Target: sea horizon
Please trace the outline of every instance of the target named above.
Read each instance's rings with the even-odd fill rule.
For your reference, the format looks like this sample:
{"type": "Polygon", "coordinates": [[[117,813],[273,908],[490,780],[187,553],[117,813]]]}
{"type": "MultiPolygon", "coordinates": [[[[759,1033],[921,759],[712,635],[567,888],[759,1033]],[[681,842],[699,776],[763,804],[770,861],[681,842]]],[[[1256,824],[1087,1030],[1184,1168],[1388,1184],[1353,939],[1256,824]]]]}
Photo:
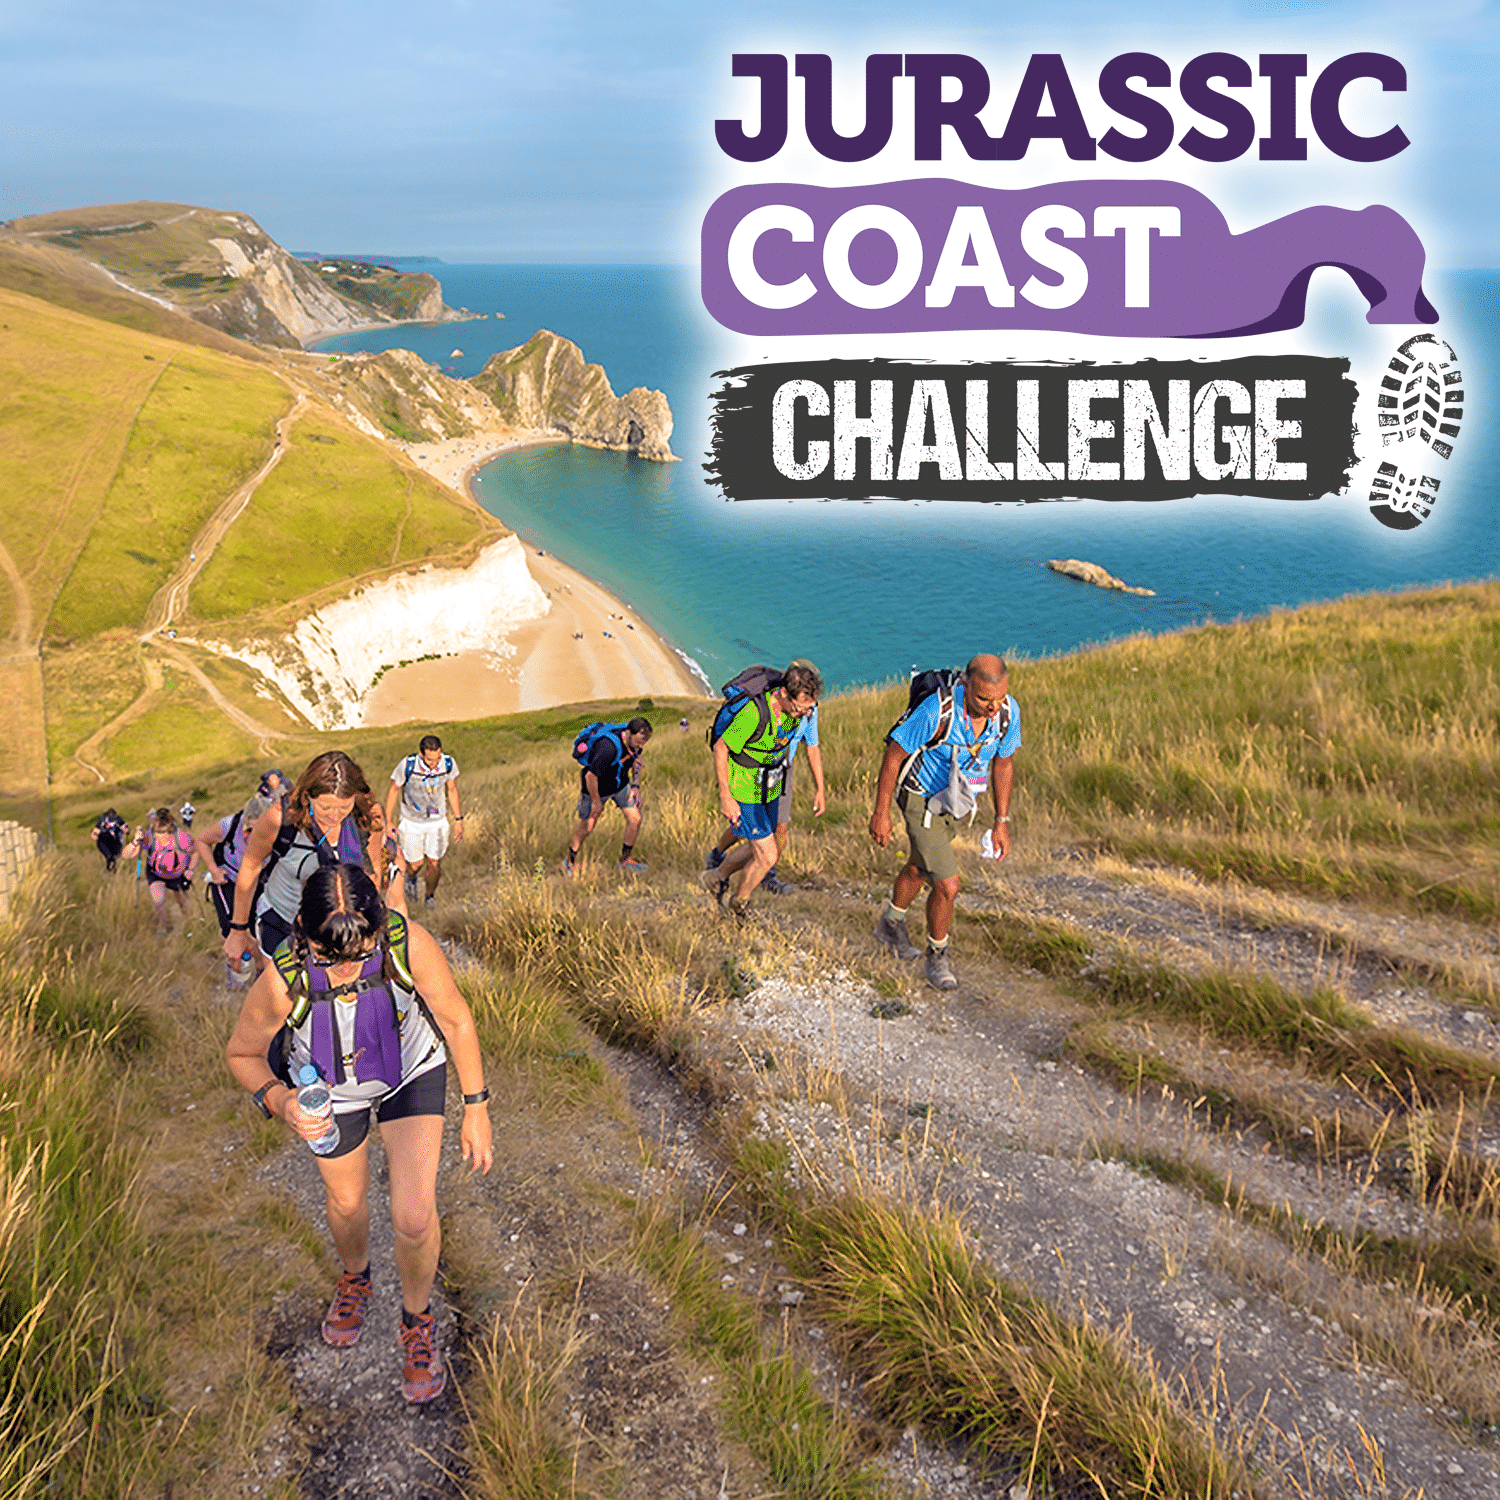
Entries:
{"type": "MultiPolygon", "coordinates": [[[[1290,503],[1209,496],[1150,504],[1075,500],[1024,505],[959,502],[725,501],[703,475],[715,372],[730,362],[728,342],[701,310],[692,269],[648,264],[443,263],[444,300],[504,318],[374,329],[319,342],[320,350],[408,348],[455,377],[476,375],[491,354],[523,344],[541,326],[570,339],[604,368],[617,394],[638,385],[664,390],[674,415],[674,465],[570,445],[517,449],[481,467],[473,476],[472,495],[531,546],[544,548],[616,594],[713,684],[753,661],[812,657],[833,690],[897,680],[916,666],[952,663],[982,649],[1035,661],[1140,633],[1157,634],[1366,593],[1388,593],[1491,578],[1500,570],[1500,548],[1492,522],[1494,437],[1483,422],[1495,364],[1494,310],[1500,303],[1500,272],[1429,273],[1434,300],[1445,315],[1436,332],[1454,342],[1464,368],[1469,416],[1438,503],[1422,528],[1395,534],[1375,522],[1361,493],[1290,503]],[[1092,561],[1152,597],[1121,593],[1067,579],[1045,567],[1049,557],[1092,561]]],[[[1321,336],[1367,352],[1351,373],[1369,379],[1371,350],[1394,350],[1398,330],[1325,326],[1321,336]]]]}

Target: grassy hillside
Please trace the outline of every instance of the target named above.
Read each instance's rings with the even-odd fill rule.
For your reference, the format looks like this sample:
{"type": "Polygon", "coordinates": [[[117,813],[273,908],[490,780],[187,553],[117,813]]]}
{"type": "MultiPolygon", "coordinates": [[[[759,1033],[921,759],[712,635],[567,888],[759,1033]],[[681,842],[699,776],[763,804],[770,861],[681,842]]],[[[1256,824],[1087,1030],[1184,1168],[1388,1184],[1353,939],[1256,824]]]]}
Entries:
{"type": "Polygon", "coordinates": [[[35,630],[40,629],[78,552],[95,523],[120,464],[137,415],[176,351],[163,339],[128,331],[13,293],[0,291],[0,420],[6,435],[7,463],[0,467],[0,540],[27,581],[35,630]]]}
{"type": "MultiPolygon", "coordinates": [[[[1343,1488],[1317,1464],[1246,1473],[1245,1451],[1068,1295],[1054,1301],[1003,1267],[1016,1247],[979,1248],[937,1192],[893,1199],[868,1179],[830,1183],[785,1156],[760,1123],[774,1096],[829,1115],[852,1142],[852,1106],[835,1078],[762,1050],[738,1019],[720,1056],[703,1039],[760,977],[791,983],[853,968],[896,1008],[941,1005],[869,944],[870,909],[902,855],[872,849],[864,826],[882,737],[905,697],[893,686],[828,700],[821,726],[831,805],[814,821],[803,782],[788,865],[805,887],[758,930],[721,922],[691,881],[718,826],[700,704],[600,703],[438,729],[462,763],[469,834],[451,857],[436,921],[474,957],[464,976],[482,1030],[502,1151],[490,1188],[445,1179],[445,1266],[469,1336],[462,1447],[473,1495],[643,1493],[610,1485],[621,1430],[569,1421],[590,1379],[573,1314],[600,1277],[664,1321],[648,1330],[653,1369],[680,1369],[739,1448],[735,1472],[760,1493],[878,1498],[867,1460],[964,1434],[1016,1464],[1034,1493],[1064,1494],[1083,1469],[1109,1492],[1174,1499],[1409,1495],[1402,1487],[1343,1488]],[[596,835],[579,881],[552,875],[574,817],[570,735],[586,720],[643,710],[661,726],[646,755],[646,874],[623,888],[611,867],[617,819],[596,835]],[[711,1190],[630,1133],[637,1128],[600,1039],[670,1061],[720,1153],[711,1190]],[[741,1252],[771,1243],[809,1296],[795,1314],[770,1289],[726,1291],[741,1252]],[[650,1202],[622,1194],[590,1144],[607,1137],[616,1160],[639,1151],[659,1184],[650,1202]],[[829,1401],[826,1357],[793,1334],[809,1317],[860,1380],[829,1401]]],[[[1092,1149],[1152,1192],[1204,1196],[1189,1232],[1227,1251],[1242,1229],[1288,1262],[1279,1282],[1243,1274],[1255,1321],[1284,1301],[1351,1330],[1347,1356],[1372,1371],[1383,1401],[1446,1407],[1488,1462],[1500,1355],[1500,1194],[1493,1165],[1460,1143],[1493,1128],[1494,1055],[1419,1040],[1322,989],[1302,995],[1247,967],[1195,968],[1138,933],[1105,942],[1057,902],[1028,913],[1009,898],[1071,845],[1133,852],[1132,880],[1196,860],[1206,907],[1337,890],[1344,910],[1454,911],[1454,944],[1487,935],[1495,906],[1492,815],[1500,585],[1480,585],[1325,606],[1012,667],[1026,741],[1018,760],[1015,867],[979,874],[971,834],[957,930],[967,974],[987,959],[1025,993],[1018,1025],[1041,1054],[1122,1082],[1121,1100],[1176,1090],[1200,1145],[1102,1139],[1092,1149]],[[1360,1172],[1412,1205],[1409,1233],[1354,1236],[1231,1183],[1224,1165],[1247,1135],[1262,1161],[1284,1151],[1303,1181],[1360,1172]],[[1350,1079],[1381,1106],[1366,1129],[1350,1079]]],[[[318,1229],[265,1190],[261,1156],[278,1144],[215,1069],[227,1012],[208,992],[212,953],[151,944],[126,880],[101,889],[93,863],[0,939],[0,1007],[44,982],[48,1008],[26,1015],[0,1053],[0,1108],[15,1104],[27,1130],[0,1145],[12,1173],[29,1148],[55,1141],[15,1222],[41,1247],[38,1285],[56,1288],[26,1335],[30,1377],[10,1388],[21,1463],[60,1453],[57,1494],[123,1494],[123,1476],[226,1495],[277,1431],[319,1440],[294,1401],[295,1359],[268,1359],[254,1310],[291,1306],[312,1337],[330,1274],[318,1229]],[[114,1306],[132,1358],[95,1339],[85,1361],[58,1355],[114,1306]],[[244,1293],[205,1305],[172,1289],[228,1281],[244,1293]],[[185,1068],[197,1110],[177,1109],[185,1068]],[[66,943],[49,914],[70,903],[66,943]],[[110,1169],[77,1177],[84,1157],[110,1169]]],[[[234,809],[265,758],[201,742],[202,771],[152,770],[142,743],[138,776],[58,804],[59,843],[90,861],[86,830],[105,799],[129,813],[190,795],[209,816],[234,809]]],[[[335,743],[351,749],[379,788],[413,738],[402,730],[306,738],[298,760],[335,743]]],[[[1462,1017],[1498,1014],[1496,992],[1438,975],[1431,995],[1462,1017]]],[[[619,1385],[614,1423],[655,1421],[637,1386],[619,1385]]],[[[993,978],[966,1024],[999,1025],[1002,984],[993,978]]],[[[1170,1297],[1189,1293],[1184,1248],[1164,1273],[1170,1297]]],[[[1002,1133],[1019,1178],[1043,1160],[1002,1133]]],[[[912,1142],[890,1115],[882,1147],[897,1158],[912,1142]]],[[[196,720],[160,718],[179,739],[203,733],[196,720]]],[[[2,1335],[33,1303],[0,1303],[2,1335]]],[[[938,1141],[945,1176],[967,1165],[938,1141]]],[[[917,1129],[950,1127],[912,1109],[917,1129]]]]}
{"type": "Polygon", "coordinates": [[[209,518],[270,455],[276,422],[290,409],[294,394],[275,375],[206,351],[180,349],[167,358],[150,394],[137,409],[129,438],[73,568],[57,598],[46,627],[49,638],[73,639],[140,622],[152,597],[174,571],[209,518]]]}
{"type": "MultiPolygon", "coordinates": [[[[93,739],[86,761],[113,777],[189,772],[248,752],[251,743],[179,661],[158,661],[136,640],[153,609],[157,623],[212,619],[221,629],[249,610],[294,609],[305,595],[339,590],[353,577],[427,559],[462,560],[497,524],[334,414],[305,380],[299,359],[250,358],[108,323],[57,304],[0,289],[0,415],[11,460],[0,472],[0,540],[23,583],[0,594],[0,627],[40,646],[50,774],[93,776],[67,760],[93,739]],[[274,459],[276,463],[232,525],[229,501],[274,459]],[[281,450],[274,435],[300,393],[303,399],[281,450]],[[206,562],[189,591],[177,581],[206,562]]],[[[203,657],[198,668],[272,732],[294,731],[298,723],[243,673],[203,657]]],[[[41,779],[41,738],[22,739],[13,731],[12,759],[41,779]]]]}
{"type": "Polygon", "coordinates": [[[190,598],[193,617],[220,621],[268,606],[280,605],[375,571],[432,557],[456,554],[484,528],[474,509],[422,472],[393,463],[389,450],[323,409],[296,422],[281,463],[260,487],[194,583],[190,598]]]}

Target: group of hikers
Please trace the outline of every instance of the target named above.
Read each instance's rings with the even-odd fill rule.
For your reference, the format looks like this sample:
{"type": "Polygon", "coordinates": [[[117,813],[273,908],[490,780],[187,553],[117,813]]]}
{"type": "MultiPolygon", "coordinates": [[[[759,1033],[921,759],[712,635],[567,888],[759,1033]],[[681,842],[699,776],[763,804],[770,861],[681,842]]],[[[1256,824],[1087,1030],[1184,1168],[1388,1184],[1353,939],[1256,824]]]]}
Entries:
{"type": "MultiPolygon", "coordinates": [[[[1008,669],[1001,657],[986,654],[973,657],[962,671],[939,669],[913,673],[906,710],[887,734],[868,829],[877,846],[887,847],[893,835],[893,803],[904,819],[909,853],[875,925],[875,938],[903,960],[925,959],[925,978],[940,991],[958,987],[949,950],[951,925],[960,879],[953,839],[987,796],[994,813],[981,845],[985,858],[1004,859],[1008,853],[1014,755],[1021,744],[1019,708],[1009,691],[1008,669]],[[913,944],[907,926],[907,910],[926,887],[926,949],[913,944]]],[[[721,906],[743,921],[758,889],[780,894],[793,888],[778,875],[790,832],[794,759],[802,746],[813,781],[813,812],[822,816],[828,797],[817,729],[822,679],[813,663],[795,659],[782,671],[753,665],[724,685],[722,702],[708,733],[724,830],[707,854],[699,881],[721,906]]],[[[592,723],[574,742],[574,756],[582,768],[578,817],[563,860],[564,874],[576,873],[584,840],[594,830],[607,800],[619,805],[626,823],[618,867],[629,872],[645,868],[633,851],[643,822],[640,784],[642,755],[653,731],[649,720],[637,717],[624,724],[592,723]]]]}
{"type": "MultiPolygon", "coordinates": [[[[462,1096],[461,1154],[474,1170],[489,1172],[493,1154],[483,1062],[472,1017],[437,939],[408,917],[411,905],[433,905],[449,840],[464,836],[458,765],[434,735],[393,769],[383,803],[349,755],[335,750],[316,756],[294,783],[272,768],[240,810],[191,831],[160,806],[135,832],[111,807],[92,832],[109,869],[126,856],[139,858],[159,925],[166,922],[169,890],[184,910],[196,869],[204,869],[231,981],[251,983],[226,1050],[228,1069],[267,1118],[278,1118],[314,1149],[341,1274],[320,1332],[330,1346],[346,1349],[360,1339],[370,1298],[368,1133],[373,1110],[387,1158],[396,1270],[401,1292],[401,1384],[408,1402],[431,1402],[447,1385],[430,1303],[440,1244],[436,1186],[450,1054],[462,1096]],[[318,1083],[331,1098],[332,1123],[297,1088],[318,1083]]],[[[890,728],[868,829],[881,848],[892,839],[893,802],[904,818],[910,851],[876,923],[875,938],[904,960],[923,956],[907,932],[907,910],[926,885],[926,978],[940,990],[957,987],[947,949],[959,877],[952,839],[986,791],[994,808],[984,852],[1001,859],[1008,853],[1013,754],[1020,746],[1019,715],[1003,660],[977,655],[963,672],[935,671],[914,676],[906,713],[890,728]]],[[[776,873],[789,835],[793,756],[804,746],[819,816],[828,802],[816,721],[822,680],[813,664],[798,659],[782,671],[752,667],[728,684],[708,735],[724,826],[699,879],[721,906],[741,917],[757,889],[788,890],[776,873]]],[[[625,823],[618,867],[632,873],[645,868],[633,851],[642,826],[641,759],[653,727],[640,717],[619,724],[591,723],[573,741],[581,788],[563,870],[571,876],[607,802],[619,806],[625,823]]]]}

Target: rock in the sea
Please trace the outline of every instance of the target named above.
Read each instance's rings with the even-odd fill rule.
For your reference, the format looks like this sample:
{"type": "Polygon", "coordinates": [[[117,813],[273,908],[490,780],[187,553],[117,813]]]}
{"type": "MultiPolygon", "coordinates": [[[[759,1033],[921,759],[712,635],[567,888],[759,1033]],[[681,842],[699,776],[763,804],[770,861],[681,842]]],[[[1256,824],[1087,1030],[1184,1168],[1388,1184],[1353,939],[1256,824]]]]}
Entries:
{"type": "Polygon", "coordinates": [[[1129,585],[1096,564],[1075,559],[1053,559],[1047,561],[1047,566],[1054,571],[1099,587],[1153,597],[1155,590],[1129,585]]]}
{"type": "Polygon", "coordinates": [[[675,461],[669,445],[674,420],[663,392],[638,387],[617,398],[601,365],[586,363],[577,345],[547,330],[539,330],[524,346],[494,355],[471,383],[490,397],[502,418],[521,428],[560,431],[577,443],[631,452],[646,460],[675,461]]]}

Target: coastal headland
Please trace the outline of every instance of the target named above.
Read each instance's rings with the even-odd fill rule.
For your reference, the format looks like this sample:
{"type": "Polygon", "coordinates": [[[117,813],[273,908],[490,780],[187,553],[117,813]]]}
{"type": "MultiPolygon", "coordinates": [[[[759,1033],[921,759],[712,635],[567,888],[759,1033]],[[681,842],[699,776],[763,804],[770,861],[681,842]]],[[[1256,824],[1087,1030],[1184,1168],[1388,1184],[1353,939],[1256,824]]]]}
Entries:
{"type": "Polygon", "coordinates": [[[17,798],[208,766],[334,731],[424,719],[439,722],[612,698],[695,698],[704,691],[687,664],[626,604],[511,533],[467,491],[476,465],[519,445],[563,441],[623,450],[644,461],[670,461],[671,413],[659,391],[612,392],[605,373],[568,340],[544,330],[491,364],[493,392],[446,375],[408,351],[333,356],[303,347],[338,328],[441,306],[436,287],[385,268],[329,262],[308,273],[243,216],[156,203],[109,207],[0,226],[0,377],[30,401],[17,407],[0,499],[0,627],[18,711],[0,737],[0,793],[17,798]],[[261,326],[251,289],[278,318],[261,326]]]}

